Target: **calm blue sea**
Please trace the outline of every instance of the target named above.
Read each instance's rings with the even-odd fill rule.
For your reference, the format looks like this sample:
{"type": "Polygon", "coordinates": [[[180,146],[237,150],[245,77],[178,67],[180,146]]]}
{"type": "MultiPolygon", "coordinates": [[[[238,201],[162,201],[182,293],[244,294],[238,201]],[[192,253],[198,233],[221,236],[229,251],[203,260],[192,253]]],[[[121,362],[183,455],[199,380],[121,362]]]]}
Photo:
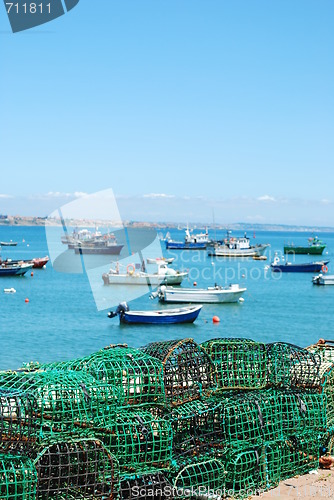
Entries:
{"type": "MultiPolygon", "coordinates": [[[[306,347],[321,338],[334,338],[333,325],[334,287],[313,287],[311,274],[289,274],[278,276],[265,269],[276,251],[282,252],[284,242],[292,241],[296,244],[306,244],[309,233],[257,232],[253,241],[259,243],[270,243],[267,261],[211,259],[203,252],[168,252],[176,258],[172,267],[189,270],[190,276],[183,286],[192,286],[195,280],[199,286],[208,286],[217,283],[238,283],[247,287],[243,304],[205,305],[197,321],[191,325],[161,327],[149,326],[120,326],[117,318],[109,319],[106,310],[98,312],[89,282],[85,274],[66,274],[55,271],[49,262],[45,270],[34,270],[34,276],[27,275],[21,278],[0,278],[0,313],[1,335],[0,369],[14,369],[31,360],[43,362],[73,358],[89,354],[111,343],[126,343],[133,346],[139,346],[154,340],[191,337],[200,342],[213,337],[245,337],[264,342],[285,341],[306,347]],[[13,287],[17,290],[17,294],[4,294],[3,289],[13,287]],[[213,315],[219,315],[220,324],[212,324],[213,315]],[[30,303],[24,303],[27,297],[30,303]]],[[[0,227],[0,240],[19,241],[17,247],[2,247],[2,258],[32,258],[49,254],[44,227],[0,227]]],[[[322,258],[330,260],[329,272],[334,274],[334,233],[319,233],[319,237],[328,243],[322,258]]],[[[149,293],[129,303],[131,309],[160,308],[164,307],[156,301],[150,301],[149,293]]],[[[297,262],[321,259],[316,256],[295,256],[297,262]]],[[[171,230],[171,236],[180,240],[184,238],[184,231],[171,230]]],[[[224,237],[224,232],[217,232],[216,237],[224,237]]],[[[96,286],[103,287],[102,279],[96,286]]],[[[244,234],[235,232],[235,236],[244,234]]]]}

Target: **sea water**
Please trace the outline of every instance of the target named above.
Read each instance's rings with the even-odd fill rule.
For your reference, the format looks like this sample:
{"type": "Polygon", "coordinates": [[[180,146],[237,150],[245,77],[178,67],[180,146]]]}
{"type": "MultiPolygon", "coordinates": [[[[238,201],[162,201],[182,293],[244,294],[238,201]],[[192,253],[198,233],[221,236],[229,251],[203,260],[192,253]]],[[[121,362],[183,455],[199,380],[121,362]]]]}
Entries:
{"type": "MultiPolygon", "coordinates": [[[[46,362],[69,359],[89,354],[110,344],[123,343],[137,347],[153,341],[189,337],[199,342],[216,337],[244,337],[264,342],[284,341],[305,347],[321,338],[334,339],[333,325],[334,287],[320,287],[312,285],[312,273],[275,274],[266,268],[273,259],[276,251],[282,255],[284,243],[292,242],[297,245],[305,245],[312,234],[301,232],[258,232],[255,239],[251,233],[251,243],[270,243],[266,252],[268,260],[210,258],[205,251],[164,251],[164,255],[175,257],[172,268],[189,271],[189,276],[181,286],[193,286],[195,281],[199,287],[236,283],[247,288],[243,303],[231,304],[205,304],[195,324],[161,326],[120,325],[118,318],[108,319],[107,314],[109,305],[103,310],[98,310],[91,284],[85,272],[73,274],[56,271],[50,261],[43,270],[33,269],[33,278],[29,272],[23,277],[0,278],[0,319],[1,331],[0,369],[16,369],[26,362],[33,361],[46,362]],[[3,289],[16,288],[16,294],[5,294],[3,289]],[[219,316],[220,322],[214,325],[211,318],[215,315],[219,316]]],[[[17,247],[2,247],[2,258],[25,259],[47,255],[49,251],[44,227],[0,226],[0,241],[18,241],[17,247]]],[[[329,260],[329,273],[334,273],[334,233],[316,233],[327,245],[323,256],[294,256],[294,262],[329,260]]],[[[129,302],[130,309],[154,309],[179,306],[161,304],[156,300],[149,300],[150,292],[148,288],[143,295],[129,302]]],[[[180,240],[184,239],[184,231],[170,230],[171,237],[180,240]]],[[[118,292],[114,285],[113,292],[120,303],[124,299],[124,293],[118,292]]],[[[103,280],[98,277],[95,287],[104,292],[103,280]]],[[[220,238],[226,237],[223,230],[209,236],[220,238]]],[[[238,236],[244,233],[235,231],[233,235],[238,236]]],[[[105,263],[109,266],[109,257],[105,257],[105,263]]]]}

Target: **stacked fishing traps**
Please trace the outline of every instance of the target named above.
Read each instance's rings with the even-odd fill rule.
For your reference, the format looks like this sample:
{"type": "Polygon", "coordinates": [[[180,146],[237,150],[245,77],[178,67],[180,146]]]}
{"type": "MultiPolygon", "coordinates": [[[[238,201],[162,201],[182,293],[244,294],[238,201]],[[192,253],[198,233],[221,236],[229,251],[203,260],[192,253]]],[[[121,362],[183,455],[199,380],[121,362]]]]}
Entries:
{"type": "Polygon", "coordinates": [[[310,471],[318,466],[320,447],[329,443],[334,429],[333,392],[334,349],[327,345],[318,345],[305,349],[284,343],[265,344],[247,339],[222,338],[209,340],[200,345],[190,339],[158,342],[136,349],[123,345],[110,346],[86,357],[69,361],[42,365],[30,364],[15,372],[0,372],[0,413],[1,425],[0,448],[0,497],[10,500],[147,499],[243,497],[274,487],[280,480],[310,471]]]}

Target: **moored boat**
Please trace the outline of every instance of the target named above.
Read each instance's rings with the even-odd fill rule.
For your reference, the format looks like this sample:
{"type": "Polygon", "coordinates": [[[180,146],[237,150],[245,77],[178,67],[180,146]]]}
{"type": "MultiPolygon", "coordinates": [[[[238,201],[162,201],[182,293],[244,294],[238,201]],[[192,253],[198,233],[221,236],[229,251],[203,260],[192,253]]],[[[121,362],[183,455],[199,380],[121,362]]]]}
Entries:
{"type": "Polygon", "coordinates": [[[258,257],[263,255],[266,249],[266,248],[270,246],[269,244],[263,244],[251,245],[250,240],[245,233],[244,237],[231,237],[231,231],[227,231],[227,236],[223,243],[216,245],[208,250],[208,256],[223,257],[258,257]]]}
{"type": "Polygon", "coordinates": [[[49,260],[49,256],[44,256],[46,257],[39,258],[16,260],[9,259],[3,260],[0,259],[0,264],[5,264],[3,265],[9,266],[25,264],[31,264],[33,268],[41,268],[45,265],[46,265],[49,260]]]}
{"type": "Polygon", "coordinates": [[[313,278],[312,280],[313,284],[318,285],[334,285],[334,275],[328,275],[320,273],[320,274],[314,277],[313,278]]]}
{"type": "Polygon", "coordinates": [[[158,257],[156,258],[147,258],[147,264],[157,264],[164,263],[169,264],[171,263],[176,259],[172,258],[158,257]]]}
{"type": "Polygon", "coordinates": [[[159,288],[159,290],[151,294],[151,298],[155,298],[158,297],[161,302],[178,303],[234,303],[238,302],[243,294],[248,289],[239,287],[239,284],[232,284],[228,286],[224,287],[216,285],[213,287],[209,287],[205,289],[189,288],[176,288],[163,285],[159,288]]]}
{"type": "Polygon", "coordinates": [[[273,272],[311,272],[315,273],[327,269],[327,265],[329,261],[308,262],[304,263],[292,263],[290,262],[280,263],[280,259],[276,256],[273,262],[270,267],[273,272]]]}
{"type": "Polygon", "coordinates": [[[0,246],[17,246],[18,242],[8,241],[10,242],[0,241],[0,246]]]}
{"type": "Polygon", "coordinates": [[[184,241],[175,241],[170,238],[166,238],[165,242],[166,246],[166,249],[173,250],[205,250],[209,243],[209,239],[208,232],[191,235],[188,227],[185,232],[185,236],[184,241]]]}
{"type": "Polygon", "coordinates": [[[76,254],[91,255],[119,255],[124,246],[123,244],[119,244],[114,240],[105,239],[100,239],[94,241],[90,243],[79,243],[74,246],[74,250],[76,254]]]}
{"type": "Polygon", "coordinates": [[[43,268],[48,262],[50,257],[46,256],[41,258],[36,258],[32,259],[33,264],[33,268],[43,268]]]}
{"type": "Polygon", "coordinates": [[[317,236],[314,237],[309,239],[309,244],[306,246],[295,246],[293,243],[291,244],[284,245],[284,254],[301,254],[318,255],[322,255],[323,252],[326,246],[326,244],[321,241],[317,236]]]}
{"type": "Polygon", "coordinates": [[[9,264],[7,265],[3,263],[0,266],[0,277],[15,276],[23,276],[27,271],[33,267],[33,263],[27,264],[29,263],[15,264],[9,264]]]}
{"type": "Polygon", "coordinates": [[[137,270],[135,264],[129,264],[126,269],[126,273],[119,272],[119,269],[116,262],[116,268],[111,268],[108,273],[104,273],[102,276],[105,285],[113,284],[130,285],[142,285],[157,286],[162,284],[175,285],[179,285],[188,274],[187,272],[180,272],[168,267],[166,264],[159,264],[157,273],[149,273],[143,270],[137,270]]]}
{"type": "Polygon", "coordinates": [[[202,305],[185,307],[174,309],[139,311],[130,311],[126,302],[122,302],[117,308],[115,312],[109,312],[108,317],[112,318],[118,315],[121,323],[130,324],[146,324],[165,325],[169,324],[192,323],[195,321],[201,311],[202,305]]]}

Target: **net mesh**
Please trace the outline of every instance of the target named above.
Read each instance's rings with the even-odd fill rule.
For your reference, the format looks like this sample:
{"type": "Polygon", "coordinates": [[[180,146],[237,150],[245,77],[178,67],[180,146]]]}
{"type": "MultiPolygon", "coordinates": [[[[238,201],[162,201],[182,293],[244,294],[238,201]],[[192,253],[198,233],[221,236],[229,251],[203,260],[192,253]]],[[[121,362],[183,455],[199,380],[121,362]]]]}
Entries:
{"type": "Polygon", "coordinates": [[[218,375],[218,388],[222,390],[225,389],[260,389],[266,386],[267,353],[265,344],[246,339],[217,338],[205,342],[201,344],[213,361],[216,367],[218,375]]]}
{"type": "Polygon", "coordinates": [[[154,342],[142,347],[142,351],[158,359],[162,362],[163,366],[164,388],[166,396],[166,401],[172,405],[177,405],[208,395],[217,388],[217,376],[214,364],[209,356],[203,348],[191,339],[183,339],[161,342],[154,342]]]}
{"type": "Polygon", "coordinates": [[[155,474],[149,474],[141,476],[137,475],[127,479],[123,479],[120,484],[119,493],[119,500],[137,500],[135,499],[144,500],[148,499],[161,500],[166,500],[174,498],[173,493],[173,486],[162,473],[157,473],[155,474]]]}
{"type": "Polygon", "coordinates": [[[33,463],[29,458],[7,454],[0,454],[0,498],[6,500],[36,500],[36,494],[37,474],[33,463]]]}

